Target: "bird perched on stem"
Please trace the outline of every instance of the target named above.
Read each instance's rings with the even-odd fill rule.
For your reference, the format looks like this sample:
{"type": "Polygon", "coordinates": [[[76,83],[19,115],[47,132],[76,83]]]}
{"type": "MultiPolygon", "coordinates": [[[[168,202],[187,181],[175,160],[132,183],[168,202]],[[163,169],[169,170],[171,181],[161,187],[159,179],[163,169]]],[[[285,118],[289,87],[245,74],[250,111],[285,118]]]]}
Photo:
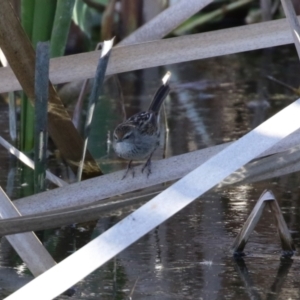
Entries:
{"type": "Polygon", "coordinates": [[[151,175],[151,157],[159,144],[160,130],[159,116],[161,107],[163,102],[169,93],[170,89],[169,84],[171,73],[168,71],[162,80],[163,83],[156,92],[147,111],[140,112],[127,119],[127,120],[116,127],[114,131],[114,136],[113,147],[117,155],[122,158],[129,160],[127,169],[122,179],[126,177],[128,171],[132,168],[131,164],[133,160],[142,160],[147,159],[147,160],[142,169],[142,173],[147,167],[147,176],[151,175]]]}

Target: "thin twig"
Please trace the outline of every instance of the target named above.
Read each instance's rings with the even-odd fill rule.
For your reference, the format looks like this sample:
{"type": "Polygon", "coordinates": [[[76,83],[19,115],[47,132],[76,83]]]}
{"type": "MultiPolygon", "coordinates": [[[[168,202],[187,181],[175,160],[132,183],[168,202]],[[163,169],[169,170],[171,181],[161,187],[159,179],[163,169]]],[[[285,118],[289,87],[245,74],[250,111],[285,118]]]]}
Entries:
{"type": "Polygon", "coordinates": [[[125,107],[125,104],[124,97],[122,89],[119,78],[118,79],[118,75],[114,75],[114,80],[117,87],[117,90],[121,105],[122,114],[123,120],[124,122],[127,119],[125,107]]]}
{"type": "Polygon", "coordinates": [[[13,92],[9,92],[8,96],[9,100],[9,130],[11,139],[13,143],[15,143],[17,138],[17,129],[16,110],[16,106],[15,93],[13,92]]]}
{"type": "MultiPolygon", "coordinates": [[[[89,79],[85,79],[82,85],[82,87],[79,96],[77,100],[76,106],[75,106],[73,114],[72,121],[75,127],[79,130],[80,124],[80,117],[82,112],[82,108],[85,96],[86,96],[89,79]]],[[[98,43],[95,49],[96,50],[100,50],[103,43],[101,42],[99,43],[98,43]]]]}
{"type": "Polygon", "coordinates": [[[300,91],[297,89],[277,79],[272,76],[266,76],[267,78],[268,79],[278,84],[283,86],[288,89],[294,92],[296,95],[300,95],[300,91]]]}
{"type": "Polygon", "coordinates": [[[77,175],[77,180],[81,182],[81,178],[87,149],[88,139],[89,133],[91,128],[91,124],[95,107],[100,94],[100,90],[102,89],[106,71],[106,69],[113,44],[114,38],[109,41],[104,41],[96,72],[93,86],[89,100],[88,110],[85,124],[84,135],[84,144],[83,149],[82,158],[79,165],[77,175]]]}
{"type": "MultiPolygon", "coordinates": [[[[34,162],[24,154],[17,149],[12,145],[0,136],[0,144],[5,148],[13,155],[23,163],[32,169],[35,169],[34,162]]],[[[61,179],[50,172],[51,171],[46,170],[46,178],[53,183],[60,187],[68,185],[68,183],[67,183],[61,179]]]]}
{"type": "Polygon", "coordinates": [[[132,300],[132,296],[136,287],[137,283],[139,279],[139,277],[138,277],[135,282],[133,287],[132,288],[132,289],[128,297],[129,297],[130,300],[132,300]]]}

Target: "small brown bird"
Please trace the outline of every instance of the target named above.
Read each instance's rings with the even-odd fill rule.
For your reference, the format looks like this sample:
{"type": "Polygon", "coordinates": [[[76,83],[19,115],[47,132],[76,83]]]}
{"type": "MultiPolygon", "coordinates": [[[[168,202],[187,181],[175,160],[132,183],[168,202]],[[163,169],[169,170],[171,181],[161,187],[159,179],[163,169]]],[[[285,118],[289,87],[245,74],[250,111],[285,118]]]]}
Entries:
{"type": "Polygon", "coordinates": [[[163,79],[162,78],[163,83],[156,92],[147,111],[140,112],[127,119],[127,120],[116,127],[114,131],[114,136],[113,147],[117,155],[122,158],[129,160],[128,166],[123,178],[124,179],[131,168],[131,164],[133,160],[139,160],[148,159],[142,169],[142,173],[147,167],[147,175],[151,175],[151,159],[152,155],[158,146],[159,145],[160,129],[159,116],[161,105],[169,93],[170,92],[169,81],[171,73],[167,72],[163,79]]]}

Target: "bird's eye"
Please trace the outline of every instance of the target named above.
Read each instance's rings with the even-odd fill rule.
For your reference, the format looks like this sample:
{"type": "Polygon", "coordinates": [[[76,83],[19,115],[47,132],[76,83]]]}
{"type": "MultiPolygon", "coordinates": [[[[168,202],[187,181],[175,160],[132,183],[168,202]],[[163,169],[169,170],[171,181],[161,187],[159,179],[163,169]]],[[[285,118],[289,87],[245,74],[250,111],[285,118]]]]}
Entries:
{"type": "Polygon", "coordinates": [[[124,139],[128,139],[131,135],[133,133],[128,133],[130,134],[126,134],[123,138],[124,139]]]}

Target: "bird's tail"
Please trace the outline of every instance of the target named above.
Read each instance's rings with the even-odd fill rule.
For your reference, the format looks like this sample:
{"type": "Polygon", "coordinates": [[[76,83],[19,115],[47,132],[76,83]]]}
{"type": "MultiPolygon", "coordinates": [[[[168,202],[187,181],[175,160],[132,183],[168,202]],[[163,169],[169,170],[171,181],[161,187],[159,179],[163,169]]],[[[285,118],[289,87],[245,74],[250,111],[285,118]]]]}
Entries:
{"type": "Polygon", "coordinates": [[[151,111],[155,112],[157,114],[159,113],[161,106],[163,102],[169,93],[170,92],[169,81],[169,80],[171,76],[171,72],[167,72],[165,76],[164,76],[162,80],[163,84],[159,87],[154,96],[148,110],[151,111]]]}

